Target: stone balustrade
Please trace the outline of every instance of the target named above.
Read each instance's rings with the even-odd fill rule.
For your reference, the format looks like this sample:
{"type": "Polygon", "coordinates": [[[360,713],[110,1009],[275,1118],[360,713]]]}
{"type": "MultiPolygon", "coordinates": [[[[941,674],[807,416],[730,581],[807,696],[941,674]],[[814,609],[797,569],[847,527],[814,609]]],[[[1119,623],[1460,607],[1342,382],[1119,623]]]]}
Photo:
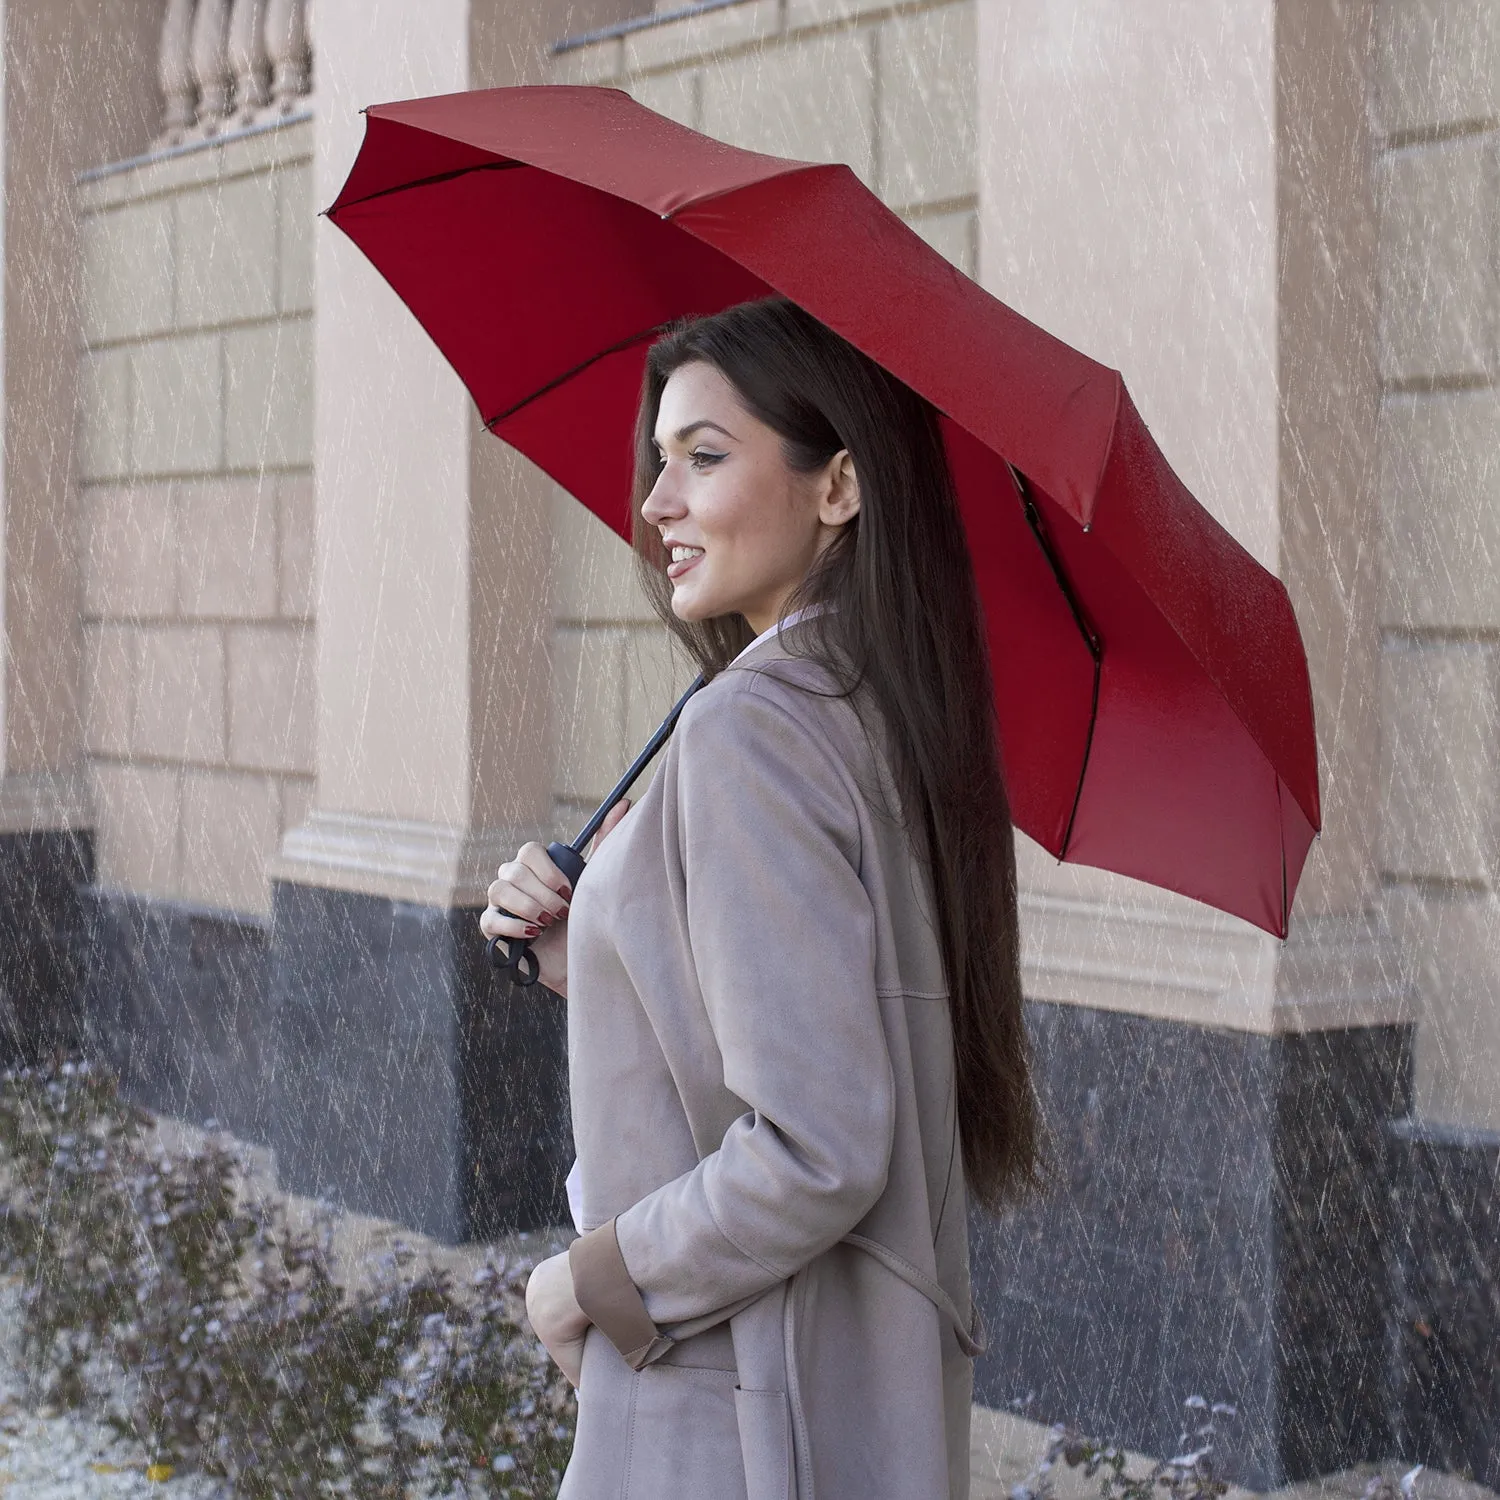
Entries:
{"type": "Polygon", "coordinates": [[[215,137],[223,132],[287,117],[303,108],[312,83],[307,0],[165,0],[159,56],[159,80],[164,102],[162,126],[154,145],[163,148],[215,137]]]}

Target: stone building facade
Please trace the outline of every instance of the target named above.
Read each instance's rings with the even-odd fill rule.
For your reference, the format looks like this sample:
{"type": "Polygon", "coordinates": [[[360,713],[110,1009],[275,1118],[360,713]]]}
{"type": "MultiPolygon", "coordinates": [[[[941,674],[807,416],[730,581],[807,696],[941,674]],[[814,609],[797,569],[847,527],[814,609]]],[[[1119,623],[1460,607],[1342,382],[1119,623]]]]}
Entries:
{"type": "Polygon", "coordinates": [[[495,990],[473,924],[494,866],[526,838],[574,831],[688,678],[635,589],[624,548],[564,493],[479,429],[465,392],[382,282],[315,211],[332,201],[359,144],[364,103],[515,82],[605,84],[726,141],[808,160],[843,160],[944,256],[1015,308],[1123,373],[1146,420],[1187,485],[1289,589],[1309,648],[1326,811],[1285,944],[1187,901],[1020,847],[1026,985],[1058,1185],[1026,1212],[971,1226],[977,1288],[993,1333],[977,1395],[1167,1452],[1189,1390],[1240,1404],[1226,1450],[1235,1476],[1256,1487],[1398,1453],[1500,1483],[1500,893],[1500,574],[1500,0],[1148,0],[716,0],[649,11],[629,0],[411,0],[377,9],[349,0],[103,0],[70,8],[13,0],[3,8],[3,616],[0,769],[0,983],[12,1053],[81,1042],[112,1058],[143,1102],[274,1146],[282,1181],[456,1240],[560,1218],[567,1131],[560,1008],[495,990]]]}

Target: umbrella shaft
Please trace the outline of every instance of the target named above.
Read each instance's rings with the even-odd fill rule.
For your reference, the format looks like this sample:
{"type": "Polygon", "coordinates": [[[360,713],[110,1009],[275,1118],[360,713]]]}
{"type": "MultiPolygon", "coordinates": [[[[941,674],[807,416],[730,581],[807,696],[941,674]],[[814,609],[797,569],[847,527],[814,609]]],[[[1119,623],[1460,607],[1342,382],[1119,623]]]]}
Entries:
{"type": "Polygon", "coordinates": [[[569,847],[580,854],[597,832],[607,814],[624,796],[672,732],[687,701],[704,683],[703,674],[699,673],[673,707],[636,758],[589,819],[569,847]]]}

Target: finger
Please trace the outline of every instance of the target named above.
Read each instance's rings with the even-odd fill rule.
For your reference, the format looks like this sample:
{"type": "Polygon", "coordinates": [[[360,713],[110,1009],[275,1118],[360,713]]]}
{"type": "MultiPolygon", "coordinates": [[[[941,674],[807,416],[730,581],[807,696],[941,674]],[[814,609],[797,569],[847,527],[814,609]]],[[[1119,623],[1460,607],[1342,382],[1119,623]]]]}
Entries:
{"type": "Polygon", "coordinates": [[[520,918],[503,915],[492,906],[482,912],[479,922],[481,932],[487,938],[499,937],[506,939],[533,938],[539,935],[542,929],[540,923],[532,923],[520,918]]]}
{"type": "Polygon", "coordinates": [[[500,878],[492,883],[487,894],[491,904],[507,909],[530,921],[541,921],[545,926],[567,914],[567,902],[543,883],[529,867],[516,860],[500,866],[500,878]]]}
{"type": "Polygon", "coordinates": [[[541,904],[535,897],[518,888],[512,882],[496,880],[487,890],[487,899],[490,906],[517,917],[527,924],[541,924],[541,904]]]}
{"type": "Polygon", "coordinates": [[[571,886],[566,876],[539,842],[532,841],[522,846],[518,853],[517,859],[538,878],[547,889],[563,897],[564,901],[571,899],[571,886]]]}

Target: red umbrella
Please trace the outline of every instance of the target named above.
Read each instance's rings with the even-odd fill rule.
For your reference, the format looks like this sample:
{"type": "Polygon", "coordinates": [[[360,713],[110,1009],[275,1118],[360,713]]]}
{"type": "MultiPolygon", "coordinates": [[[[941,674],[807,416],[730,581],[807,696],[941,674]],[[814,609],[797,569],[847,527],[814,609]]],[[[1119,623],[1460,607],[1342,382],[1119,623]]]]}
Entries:
{"type": "Polygon", "coordinates": [[[359,246],[421,322],[467,386],[487,424],[627,538],[634,423],[647,347],[667,320],[781,292],[902,380],[938,409],[984,604],[1004,766],[1015,824],[1059,858],[1109,869],[1185,894],[1285,937],[1292,895],[1321,817],[1313,713],[1305,654],[1287,592],[1194,499],[1163,458],[1115,372],[1089,359],[1009,309],[930,248],[842,164],[809,164],[736,149],[664,118],[614,88],[531,85],[432,97],[368,108],[363,147],[329,216],[359,246]]]}

